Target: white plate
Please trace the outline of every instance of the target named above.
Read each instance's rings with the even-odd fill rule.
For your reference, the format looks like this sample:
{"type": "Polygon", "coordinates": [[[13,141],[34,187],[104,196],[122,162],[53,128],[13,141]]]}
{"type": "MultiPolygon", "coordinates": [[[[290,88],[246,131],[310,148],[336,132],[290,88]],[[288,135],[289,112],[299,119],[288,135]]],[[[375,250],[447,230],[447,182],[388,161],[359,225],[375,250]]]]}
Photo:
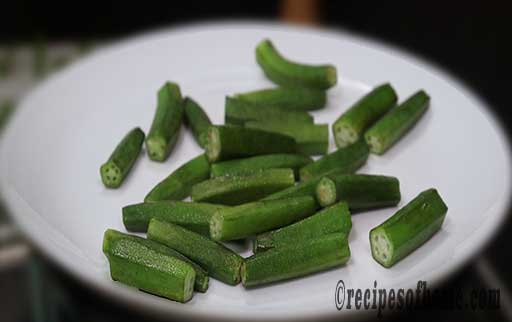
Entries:
{"type": "Polygon", "coordinates": [[[134,307],[168,316],[219,319],[308,319],[324,317],[352,317],[364,311],[335,310],[334,291],[338,280],[342,279],[347,288],[372,288],[375,279],[380,287],[415,287],[417,280],[425,280],[431,284],[446,277],[482,247],[503,220],[510,192],[510,154],[503,134],[483,102],[462,85],[435,67],[400,51],[346,33],[269,24],[247,23],[231,23],[189,26],[143,35],[102,50],[49,79],[24,100],[5,137],[0,155],[2,192],[17,222],[37,245],[67,270],[90,286],[134,307]],[[393,84],[402,100],[422,87],[432,96],[431,108],[412,131],[383,157],[371,156],[362,172],[397,176],[400,180],[403,195],[401,207],[425,188],[436,187],[448,205],[449,211],[441,231],[422,247],[391,269],[382,268],[371,257],[368,240],[368,231],[395,212],[393,208],[354,215],[350,244],[353,256],[345,267],[299,279],[250,290],[212,281],[207,294],[195,294],[193,300],[184,305],[146,294],[111,281],[106,260],[101,251],[102,235],[106,228],[122,229],[121,206],[141,201],[151,187],[175,168],[201,152],[189,132],[184,130],[172,155],[165,163],[154,163],[143,155],[120,190],[106,190],[100,182],[99,168],[120,138],[135,125],[148,130],[155,107],[155,93],[165,80],[178,81],[184,94],[193,97],[204,107],[215,122],[222,122],[224,95],[271,86],[255,62],[254,47],[262,38],[271,38],[285,55],[295,60],[313,63],[329,62],[337,66],[340,78],[337,86],[329,91],[329,104],[325,109],[314,113],[317,122],[331,122],[353,102],[373,86],[388,81],[393,84]]]}

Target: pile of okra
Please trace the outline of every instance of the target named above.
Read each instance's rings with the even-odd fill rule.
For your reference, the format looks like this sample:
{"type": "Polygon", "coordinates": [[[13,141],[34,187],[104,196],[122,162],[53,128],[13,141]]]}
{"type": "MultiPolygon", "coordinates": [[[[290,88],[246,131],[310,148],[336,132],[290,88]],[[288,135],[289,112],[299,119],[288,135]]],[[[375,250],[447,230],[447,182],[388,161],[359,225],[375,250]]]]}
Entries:
{"type": "MultiPolygon", "coordinates": [[[[269,40],[264,40],[256,47],[256,60],[266,77],[275,83],[276,87],[228,96],[225,101],[225,125],[214,125],[199,104],[190,97],[182,97],[179,86],[168,81],[158,90],[155,116],[147,135],[139,128],[132,129],[122,140],[99,170],[104,185],[109,188],[119,187],[137,159],[144,143],[149,159],[164,162],[173,151],[183,123],[188,127],[204,152],[179,167],[148,192],[143,202],[122,207],[122,221],[129,232],[147,233],[147,239],[108,229],[104,235],[103,251],[109,262],[112,279],[148,292],[177,301],[185,302],[191,299],[194,291],[207,292],[210,277],[231,285],[241,283],[247,287],[285,280],[344,265],[350,259],[349,234],[352,226],[351,212],[395,206],[401,201],[399,180],[395,177],[372,174],[354,174],[366,162],[370,153],[382,155],[410,130],[428,108],[430,98],[422,89],[400,103],[393,87],[387,83],[376,87],[340,115],[331,126],[337,149],[328,153],[329,124],[316,124],[309,111],[321,109],[326,105],[328,89],[337,83],[337,72],[333,65],[310,65],[294,62],[282,56],[269,40]],[[245,259],[221,242],[248,239],[252,241],[254,254],[245,259]],[[315,162],[310,156],[320,156],[315,162]]],[[[369,231],[369,246],[374,260],[384,267],[389,268],[422,245],[440,229],[448,209],[436,190],[432,188],[422,192],[385,221],[369,231]]]]}

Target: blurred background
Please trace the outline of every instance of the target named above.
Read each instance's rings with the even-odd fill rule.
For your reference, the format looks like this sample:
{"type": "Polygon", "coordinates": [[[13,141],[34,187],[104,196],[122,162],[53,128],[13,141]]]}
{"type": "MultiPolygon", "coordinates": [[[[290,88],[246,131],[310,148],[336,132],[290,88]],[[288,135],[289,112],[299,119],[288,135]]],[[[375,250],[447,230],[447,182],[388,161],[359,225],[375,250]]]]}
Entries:
{"type": "MultiPolygon", "coordinates": [[[[404,49],[440,66],[471,88],[486,101],[509,134],[511,130],[510,90],[512,83],[511,56],[512,14],[505,2],[491,1],[437,2],[387,2],[307,0],[255,1],[207,1],[188,0],[184,2],[110,2],[91,0],[83,2],[14,1],[2,3],[0,26],[0,126],[8,121],[9,115],[15,111],[16,101],[46,76],[111,42],[138,33],[162,27],[213,20],[237,20],[250,19],[319,26],[350,31],[404,49]]],[[[133,320],[146,321],[147,317],[114,303],[80,284],[46,259],[18,231],[11,223],[5,210],[0,207],[0,321],[120,321],[133,320]]],[[[500,310],[449,312],[425,311],[393,316],[393,320],[444,320],[493,321],[512,320],[512,308],[509,290],[512,286],[512,266],[507,248],[512,242],[509,232],[511,226],[510,218],[483,252],[445,283],[446,287],[477,288],[500,288],[500,310]]]]}

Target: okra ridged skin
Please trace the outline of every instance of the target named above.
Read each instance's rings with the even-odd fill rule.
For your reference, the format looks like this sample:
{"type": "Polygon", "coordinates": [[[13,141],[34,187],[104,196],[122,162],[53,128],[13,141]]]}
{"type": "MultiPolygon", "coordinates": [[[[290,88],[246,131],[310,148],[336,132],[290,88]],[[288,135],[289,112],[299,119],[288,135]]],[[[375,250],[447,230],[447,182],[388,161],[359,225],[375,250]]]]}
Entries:
{"type": "Polygon", "coordinates": [[[113,240],[128,239],[140,243],[140,244],[149,248],[166,256],[171,256],[183,261],[191,265],[194,269],[196,276],[194,286],[194,290],[201,292],[206,292],[208,288],[209,284],[208,272],[182,254],[168,247],[156,242],[137,236],[127,234],[111,229],[105,230],[104,239],[104,244],[109,245],[113,240]]]}
{"type": "Polygon", "coordinates": [[[369,234],[371,250],[373,258],[384,267],[389,268],[418,248],[433,236],[441,227],[444,221],[448,208],[436,190],[432,188],[424,191],[384,222],[371,230],[369,234]]]}
{"type": "Polygon", "coordinates": [[[184,98],[184,116],[186,125],[190,128],[196,141],[200,146],[204,148],[206,143],[207,130],[212,124],[210,119],[206,113],[196,101],[189,97],[184,98]]]}
{"type": "Polygon", "coordinates": [[[364,132],[392,108],[396,104],[397,96],[395,91],[390,84],[386,83],[375,88],[352,106],[335,121],[332,126],[335,142],[338,147],[344,147],[356,142],[363,137],[364,132]]]}
{"type": "Polygon", "coordinates": [[[263,122],[270,121],[278,122],[282,124],[305,124],[310,123],[311,125],[314,121],[313,117],[308,113],[304,111],[294,111],[281,109],[270,106],[264,106],[227,96],[225,100],[225,123],[233,125],[243,125],[247,122],[252,121],[259,121],[263,122]]]}
{"type": "Polygon", "coordinates": [[[330,174],[320,180],[316,189],[316,198],[320,205],[324,207],[332,204],[338,201],[344,201],[348,203],[350,209],[355,210],[371,209],[396,206],[401,200],[399,181],[396,177],[378,175],[356,174],[330,174]]]}
{"type": "Polygon", "coordinates": [[[257,129],[287,135],[294,138],[297,143],[297,151],[305,155],[323,155],[327,153],[329,140],[329,128],[328,124],[282,124],[278,122],[269,121],[265,122],[258,122],[253,121],[245,123],[245,127],[257,129]]]}
{"type": "Polygon", "coordinates": [[[192,298],[196,274],[193,267],[189,264],[172,256],[164,254],[136,241],[126,238],[110,240],[108,238],[104,240],[103,251],[109,260],[110,268],[110,272],[112,279],[127,285],[132,286],[147,292],[171,299],[180,302],[186,302],[192,298]]]}
{"type": "Polygon", "coordinates": [[[288,168],[293,170],[296,177],[298,177],[298,170],[305,165],[314,162],[310,157],[299,154],[270,154],[268,155],[254,156],[254,157],[225,161],[212,164],[210,174],[212,178],[223,176],[247,174],[258,171],[270,169],[279,169],[288,168]]]}
{"type": "Polygon", "coordinates": [[[337,75],[336,68],[332,65],[308,65],[294,62],[285,58],[279,53],[270,40],[266,39],[258,44],[256,50],[256,60],[268,78],[275,83],[284,87],[301,87],[323,89],[327,89],[335,85],[337,81],[337,75]]]}
{"type": "Polygon", "coordinates": [[[253,248],[254,254],[274,248],[286,246],[305,240],[311,239],[331,233],[338,232],[344,233],[348,236],[352,227],[351,215],[347,203],[343,202],[338,203],[323,209],[315,214],[302,220],[288,226],[257,235],[254,241],[253,248]]]}
{"type": "Polygon", "coordinates": [[[209,178],[210,174],[210,164],[203,153],[195,158],[185,163],[156,185],[146,196],[144,200],[146,202],[151,202],[167,200],[182,200],[190,195],[192,186],[209,178]]]}
{"type": "Polygon", "coordinates": [[[311,197],[299,197],[295,198],[261,201],[247,203],[239,206],[216,211],[212,217],[210,223],[210,232],[212,240],[224,241],[240,239],[260,233],[288,225],[304,218],[312,214],[316,211],[317,207],[316,201],[311,197]]]}
{"type": "Polygon", "coordinates": [[[313,273],[325,270],[331,268],[344,265],[350,259],[350,251],[346,234],[339,232],[320,236],[312,239],[298,241],[285,246],[258,253],[246,259],[242,269],[242,282],[245,287],[250,287],[307,275],[313,273]]]}
{"type": "Polygon", "coordinates": [[[166,82],[159,90],[157,96],[157,106],[151,127],[146,139],[146,147],[149,158],[154,161],[162,162],[166,160],[172,151],[176,143],[178,138],[184,112],[183,101],[179,87],[176,83],[166,82]]]}
{"type": "Polygon", "coordinates": [[[137,127],[128,132],[117,146],[107,161],[100,168],[100,173],[103,184],[109,188],[118,188],[122,183],[140,154],[145,135],[141,129],[137,127]]]}
{"type": "Polygon", "coordinates": [[[379,120],[366,132],[364,136],[371,152],[380,155],[384,153],[396,142],[403,136],[414,126],[428,108],[429,104],[430,98],[426,92],[421,90],[414,94],[405,101],[385,115],[379,120]]]}
{"type": "Polygon", "coordinates": [[[122,208],[122,212],[123,224],[128,231],[137,232],[146,232],[151,219],[156,218],[176,224],[203,235],[209,236],[209,225],[210,219],[214,212],[220,209],[226,208],[226,206],[204,203],[177,201],[160,201],[162,202],[144,203],[129,205],[122,208]]]}
{"type": "Polygon", "coordinates": [[[251,173],[247,175],[229,176],[223,176],[204,181],[196,185],[192,188],[191,197],[193,201],[200,202],[207,202],[226,205],[237,205],[257,200],[273,193],[287,188],[291,186],[295,183],[295,177],[292,169],[268,169],[251,173]]]}
{"type": "Polygon", "coordinates": [[[364,140],[360,140],[357,142],[344,148],[340,148],[334,152],[331,153],[324,156],[320,159],[312,163],[307,165],[300,169],[300,180],[305,181],[328,174],[331,172],[342,173],[352,173],[354,172],[366,163],[369,155],[369,149],[364,140]]]}
{"type": "Polygon", "coordinates": [[[206,154],[210,163],[226,160],[266,154],[285,153],[295,153],[297,149],[296,143],[294,139],[288,136],[264,131],[236,126],[211,126],[208,131],[206,150],[206,154]]]}
{"type": "Polygon", "coordinates": [[[289,87],[279,87],[277,88],[270,88],[244,93],[237,94],[233,97],[257,105],[283,109],[293,111],[303,111],[316,110],[324,108],[327,100],[326,90],[307,88],[301,88],[297,87],[293,88],[289,87]]]}
{"type": "Polygon", "coordinates": [[[311,180],[299,182],[295,185],[286,189],[279,191],[264,198],[261,200],[272,200],[289,198],[296,197],[308,196],[316,198],[316,188],[317,184],[321,178],[317,178],[311,180]]]}
{"type": "Polygon", "coordinates": [[[222,245],[206,237],[188,230],[184,228],[167,222],[161,221],[155,218],[150,221],[148,232],[148,238],[172,248],[186,256],[208,271],[209,275],[214,278],[230,285],[235,285],[239,283],[241,279],[240,274],[241,267],[244,260],[241,256],[222,245]]]}

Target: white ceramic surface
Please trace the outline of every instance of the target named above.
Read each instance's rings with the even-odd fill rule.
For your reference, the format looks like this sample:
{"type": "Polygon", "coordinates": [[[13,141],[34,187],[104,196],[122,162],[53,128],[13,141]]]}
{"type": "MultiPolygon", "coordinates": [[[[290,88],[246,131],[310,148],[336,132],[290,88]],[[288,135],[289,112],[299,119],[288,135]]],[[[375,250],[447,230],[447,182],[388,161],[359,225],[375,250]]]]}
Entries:
{"type": "MultiPolygon", "coordinates": [[[[245,320],[278,319],[293,320],[326,317],[354,317],[363,311],[335,310],[334,292],[337,281],[342,279],[347,288],[373,287],[373,281],[377,280],[379,287],[414,287],[419,279],[432,284],[447,276],[477,252],[495,231],[505,216],[510,192],[510,155],[503,133],[482,102],[466,88],[434,66],[401,51],[350,34],[332,31],[259,23],[221,23],[181,27],[139,36],[101,50],[52,77],[24,99],[3,140],[0,153],[1,189],[14,218],[31,239],[56,262],[88,285],[131,306],[172,317],[245,320]],[[172,155],[165,164],[152,162],[145,155],[140,158],[121,189],[106,190],[100,182],[99,168],[120,138],[133,126],[148,130],[155,107],[155,92],[167,79],[179,82],[183,93],[199,101],[215,122],[222,122],[224,95],[271,86],[255,62],[254,47],[263,38],[271,38],[285,55],[295,60],[313,63],[331,62],[338,68],[339,84],[330,90],[328,107],[313,113],[317,122],[330,122],[373,86],[388,81],[396,88],[401,100],[422,87],[432,96],[431,108],[412,131],[383,157],[371,156],[360,172],[393,175],[400,179],[402,194],[401,207],[425,188],[436,187],[450,208],[441,231],[422,247],[391,269],[382,268],[371,257],[368,240],[368,231],[397,210],[393,208],[354,215],[350,242],[352,257],[345,267],[299,279],[245,291],[242,286],[232,287],[212,280],[207,294],[195,294],[193,300],[184,305],[146,294],[111,281],[106,260],[101,251],[102,235],[106,228],[122,229],[121,206],[141,201],[151,187],[175,168],[202,152],[185,128],[172,155]]],[[[331,151],[335,147],[331,137],[331,151]]]]}

